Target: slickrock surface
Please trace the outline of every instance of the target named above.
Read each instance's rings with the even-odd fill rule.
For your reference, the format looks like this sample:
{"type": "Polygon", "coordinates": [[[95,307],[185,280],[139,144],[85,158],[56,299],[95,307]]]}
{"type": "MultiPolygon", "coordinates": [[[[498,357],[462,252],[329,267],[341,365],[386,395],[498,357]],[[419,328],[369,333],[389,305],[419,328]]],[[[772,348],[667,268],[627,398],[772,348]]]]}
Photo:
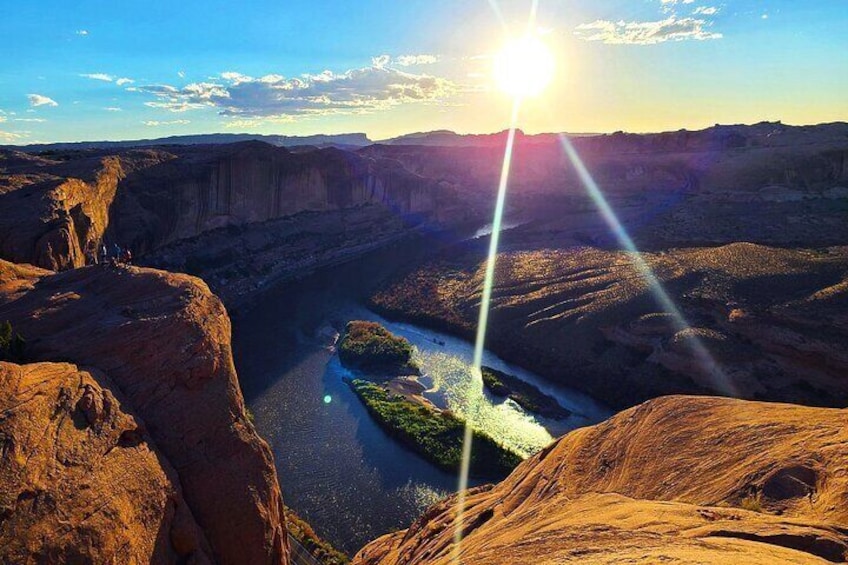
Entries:
{"type": "MultiPolygon", "coordinates": [[[[540,565],[559,563],[814,563],[843,562],[848,555],[848,411],[715,398],[678,396],[660,398],[626,411],[601,424],[570,433],[521,465],[502,483],[469,491],[460,557],[463,564],[535,563],[540,565]]],[[[455,497],[429,508],[410,529],[383,537],[366,546],[355,558],[356,565],[451,564],[454,533],[455,497]]]]}
{"type": "MultiPolygon", "coordinates": [[[[582,248],[506,252],[499,254],[487,340],[494,351],[549,378],[580,388],[616,407],[627,407],[663,394],[706,393],[838,407],[848,406],[848,354],[843,344],[848,343],[848,248],[836,247],[819,250],[790,250],[743,243],[713,248],[676,249],[641,255],[690,327],[666,312],[633,256],[624,252],[582,248]]],[[[372,300],[381,311],[471,336],[476,323],[484,268],[478,256],[446,253],[444,259],[427,264],[377,294],[372,300]]]]}
{"type": "Polygon", "coordinates": [[[140,268],[87,267],[57,274],[0,262],[0,320],[9,320],[27,342],[26,354],[34,360],[66,360],[85,367],[94,367],[106,374],[134,413],[142,418],[150,436],[177,473],[187,505],[209,542],[215,561],[222,563],[286,563],[287,549],[282,502],[270,450],[245,417],[243,401],[232,360],[229,319],[222,305],[201,280],[187,276],[140,268]]]}
{"type": "Polygon", "coordinates": [[[0,362],[0,541],[0,563],[210,563],[211,549],[184,499],[178,475],[153,442],[140,418],[129,413],[124,402],[115,397],[116,387],[106,375],[95,370],[86,371],[68,363],[37,363],[23,366],[0,362]]]}

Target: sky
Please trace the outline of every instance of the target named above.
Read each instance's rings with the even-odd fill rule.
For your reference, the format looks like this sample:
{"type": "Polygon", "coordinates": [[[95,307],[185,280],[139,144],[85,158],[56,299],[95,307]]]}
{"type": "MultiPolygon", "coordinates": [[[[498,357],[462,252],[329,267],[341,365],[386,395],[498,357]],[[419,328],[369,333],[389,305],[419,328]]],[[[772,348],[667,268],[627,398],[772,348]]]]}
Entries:
{"type": "MultiPolygon", "coordinates": [[[[487,133],[508,128],[513,100],[492,81],[493,57],[508,38],[526,34],[531,0],[248,0],[236,3],[220,1],[6,0],[0,25],[0,143],[152,138],[173,135],[220,132],[298,135],[364,132],[376,140],[412,132],[448,129],[463,133],[487,133]]],[[[766,120],[798,125],[848,120],[848,0],[540,0],[532,30],[553,54],[555,65],[553,81],[541,94],[523,101],[517,125],[528,133],[550,132],[597,133],[617,131],[644,132],[705,128],[717,123],[753,123],[766,120]]]]}

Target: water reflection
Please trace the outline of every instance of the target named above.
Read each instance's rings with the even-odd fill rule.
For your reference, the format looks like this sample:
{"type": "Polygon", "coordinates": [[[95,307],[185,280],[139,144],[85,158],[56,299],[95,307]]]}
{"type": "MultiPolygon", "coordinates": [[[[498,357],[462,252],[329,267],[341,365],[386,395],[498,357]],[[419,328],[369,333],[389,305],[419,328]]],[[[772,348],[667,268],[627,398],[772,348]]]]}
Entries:
{"type": "MultiPolygon", "coordinates": [[[[474,350],[471,343],[412,325],[389,322],[361,307],[345,303],[323,310],[319,318],[295,323],[288,314],[291,308],[304,308],[293,296],[286,296],[294,301],[279,305],[277,312],[265,304],[257,313],[240,317],[238,331],[238,367],[245,395],[259,431],[272,446],[286,503],[307,519],[320,534],[345,551],[353,554],[365,543],[385,533],[408,526],[428,506],[456,489],[456,475],[440,470],[387,435],[367,413],[359,400],[342,379],[353,374],[341,365],[331,346],[334,335],[327,327],[341,328],[349,319],[370,319],[383,323],[388,329],[411,340],[424,373],[422,381],[430,390],[426,394],[434,403],[463,415],[467,408],[465,390],[471,383],[468,367],[474,350]]],[[[485,364],[533,382],[568,408],[580,412],[566,421],[547,420],[527,413],[513,402],[478,392],[485,397],[474,420],[489,434],[526,456],[546,445],[552,438],[574,427],[602,419],[607,413],[589,398],[540,380],[537,376],[507,364],[487,352],[485,364]]]]}

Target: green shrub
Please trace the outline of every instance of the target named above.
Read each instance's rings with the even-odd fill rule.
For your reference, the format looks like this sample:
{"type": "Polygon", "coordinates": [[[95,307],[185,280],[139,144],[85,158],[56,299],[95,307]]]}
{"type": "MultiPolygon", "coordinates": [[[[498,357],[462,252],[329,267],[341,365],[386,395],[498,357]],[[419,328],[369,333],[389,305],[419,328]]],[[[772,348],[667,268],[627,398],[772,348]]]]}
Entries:
{"type": "Polygon", "coordinates": [[[571,413],[560,405],[554,398],[544,393],[534,386],[516,377],[485,366],[480,369],[484,385],[494,394],[502,397],[506,395],[526,410],[537,413],[545,417],[557,419],[567,418],[571,413]]]}
{"type": "Polygon", "coordinates": [[[377,372],[395,375],[403,373],[412,374],[417,374],[419,370],[412,360],[413,349],[410,343],[404,338],[394,335],[378,323],[366,321],[352,321],[347,324],[344,335],[340,341],[338,349],[340,360],[346,367],[363,371],[377,372]]]}
{"type": "MultiPolygon", "coordinates": [[[[440,467],[452,471],[459,470],[461,464],[465,422],[448,411],[441,412],[411,401],[400,395],[391,394],[380,385],[364,380],[352,380],[348,383],[365,405],[369,412],[388,433],[440,467]]],[[[520,456],[502,446],[486,434],[474,430],[470,468],[471,475],[499,479],[510,473],[522,460],[520,456]]]]}
{"type": "Polygon", "coordinates": [[[763,510],[761,495],[758,493],[753,495],[750,495],[741,500],[740,504],[740,508],[750,511],[761,513],[763,510]]]}
{"type": "Polygon", "coordinates": [[[25,341],[20,335],[14,332],[10,321],[5,321],[0,324],[0,361],[7,361],[21,363],[24,359],[24,355],[25,341]]]}
{"type": "Polygon", "coordinates": [[[323,565],[347,565],[350,561],[349,557],[335,548],[328,542],[319,537],[308,523],[297,515],[291,508],[285,507],[286,521],[286,528],[289,534],[293,537],[319,562],[323,565]]]}

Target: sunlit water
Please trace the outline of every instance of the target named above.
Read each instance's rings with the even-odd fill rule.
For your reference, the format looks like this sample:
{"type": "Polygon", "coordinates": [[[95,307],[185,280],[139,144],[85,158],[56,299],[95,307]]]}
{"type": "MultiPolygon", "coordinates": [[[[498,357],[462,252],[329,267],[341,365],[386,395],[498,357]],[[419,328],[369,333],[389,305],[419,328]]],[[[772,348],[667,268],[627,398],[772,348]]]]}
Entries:
{"type": "Polygon", "coordinates": [[[341,329],[349,319],[373,319],[412,342],[423,371],[422,381],[431,388],[425,395],[438,405],[467,417],[469,386],[476,390],[478,411],[472,418],[476,426],[524,456],[534,453],[567,430],[601,420],[609,413],[585,396],[547,383],[533,374],[507,364],[487,351],[483,363],[529,381],[557,399],[575,414],[566,421],[547,420],[525,412],[512,401],[491,396],[478,385],[473,388],[469,368],[474,346],[466,341],[408,324],[389,322],[367,310],[344,300],[333,303],[326,290],[316,289],[283,296],[239,317],[235,338],[237,367],[247,403],[254,415],[258,431],[272,446],[286,504],[292,507],[331,542],[351,554],[379,535],[408,526],[425,508],[456,489],[457,477],[437,468],[387,435],[368,415],[361,402],[341,379],[354,374],[342,367],[331,346],[330,327],[341,329]]]}

